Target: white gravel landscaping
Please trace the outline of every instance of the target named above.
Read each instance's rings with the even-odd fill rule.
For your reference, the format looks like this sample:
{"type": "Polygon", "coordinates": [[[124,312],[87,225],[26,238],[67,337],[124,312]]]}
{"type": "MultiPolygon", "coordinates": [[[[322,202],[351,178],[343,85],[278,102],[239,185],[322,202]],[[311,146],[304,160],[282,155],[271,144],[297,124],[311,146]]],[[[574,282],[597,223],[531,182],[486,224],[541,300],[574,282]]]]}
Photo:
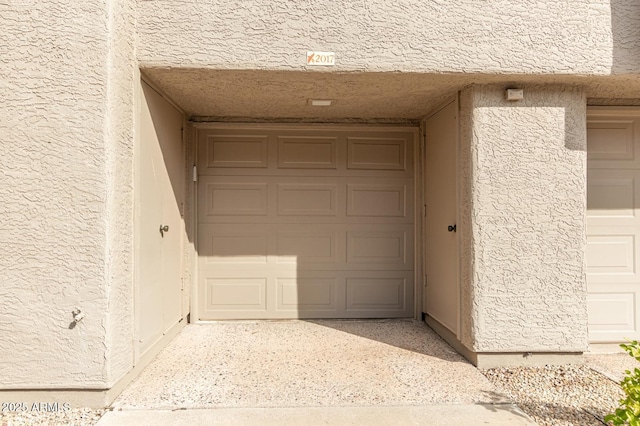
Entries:
{"type": "Polygon", "coordinates": [[[542,426],[562,426],[567,425],[582,426],[606,424],[602,418],[617,408],[619,400],[625,396],[616,382],[586,365],[576,366],[567,365],[561,366],[506,368],[489,369],[481,372],[501,391],[506,394],[527,414],[542,426]]]}

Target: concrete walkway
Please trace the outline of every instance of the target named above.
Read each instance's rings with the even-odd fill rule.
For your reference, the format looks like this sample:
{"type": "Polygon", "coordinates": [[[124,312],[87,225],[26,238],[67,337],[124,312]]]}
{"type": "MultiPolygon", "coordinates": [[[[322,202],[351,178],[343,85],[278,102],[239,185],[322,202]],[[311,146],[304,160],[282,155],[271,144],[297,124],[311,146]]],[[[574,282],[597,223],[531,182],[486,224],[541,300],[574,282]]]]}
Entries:
{"type": "Polygon", "coordinates": [[[632,371],[640,366],[637,361],[625,352],[616,344],[611,344],[608,348],[603,350],[604,345],[592,345],[591,351],[585,354],[585,362],[589,367],[616,382],[620,382],[624,378],[626,369],[632,371]]]}
{"type": "Polygon", "coordinates": [[[219,322],[187,326],[113,403],[113,410],[100,420],[99,425],[154,424],[346,424],[475,424],[533,424],[530,420],[503,395],[497,392],[490,382],[423,323],[409,320],[359,321],[324,320],[320,321],[265,321],[219,322]]]}
{"type": "Polygon", "coordinates": [[[295,408],[251,408],[182,410],[178,411],[160,410],[113,411],[105,414],[97,426],[154,426],[161,425],[184,426],[209,425],[263,425],[267,426],[296,425],[305,426],[328,425],[411,425],[437,426],[444,425],[468,426],[484,425],[501,426],[536,425],[516,407],[509,405],[490,406],[486,405],[448,405],[439,404],[426,406],[382,407],[317,407],[295,408]]]}

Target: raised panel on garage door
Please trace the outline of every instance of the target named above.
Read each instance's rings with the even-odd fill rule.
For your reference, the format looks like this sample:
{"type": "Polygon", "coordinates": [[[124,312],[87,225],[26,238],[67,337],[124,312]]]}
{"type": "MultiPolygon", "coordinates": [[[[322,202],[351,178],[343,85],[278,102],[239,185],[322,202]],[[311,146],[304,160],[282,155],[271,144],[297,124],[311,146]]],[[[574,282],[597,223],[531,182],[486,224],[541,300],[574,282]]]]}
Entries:
{"type": "Polygon", "coordinates": [[[414,130],[365,128],[292,126],[274,127],[229,126],[199,130],[198,199],[198,319],[357,318],[413,317],[414,313],[414,197],[413,167],[414,130]]]}
{"type": "Polygon", "coordinates": [[[640,321],[638,307],[640,300],[640,275],[638,270],[640,259],[640,111],[593,108],[589,112],[587,130],[588,162],[587,209],[587,280],[588,290],[587,305],[589,317],[589,334],[591,342],[615,342],[640,338],[640,321]]]}

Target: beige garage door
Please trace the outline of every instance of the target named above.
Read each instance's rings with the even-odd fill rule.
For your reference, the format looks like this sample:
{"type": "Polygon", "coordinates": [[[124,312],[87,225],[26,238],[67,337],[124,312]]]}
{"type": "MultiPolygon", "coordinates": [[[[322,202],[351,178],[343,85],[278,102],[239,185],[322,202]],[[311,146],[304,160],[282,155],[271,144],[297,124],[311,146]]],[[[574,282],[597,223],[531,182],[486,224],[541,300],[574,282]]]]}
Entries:
{"type": "Polygon", "coordinates": [[[414,234],[413,129],[377,130],[370,128],[326,127],[296,127],[260,128],[248,126],[233,128],[199,129],[198,183],[199,319],[341,318],[413,317],[414,279],[414,234]]]}
{"type": "Polygon", "coordinates": [[[615,342],[630,338],[640,338],[639,308],[640,292],[640,110],[591,109],[588,118],[588,129],[587,258],[588,306],[590,341],[595,342],[615,342]]]}

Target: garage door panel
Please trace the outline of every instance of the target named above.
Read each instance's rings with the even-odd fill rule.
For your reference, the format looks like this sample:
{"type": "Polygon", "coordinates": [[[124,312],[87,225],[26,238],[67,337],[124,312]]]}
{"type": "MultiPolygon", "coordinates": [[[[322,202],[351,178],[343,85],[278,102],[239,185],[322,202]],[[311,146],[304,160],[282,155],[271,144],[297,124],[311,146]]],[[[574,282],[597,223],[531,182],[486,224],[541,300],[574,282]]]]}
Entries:
{"type": "Polygon", "coordinates": [[[319,225],[310,230],[308,226],[302,225],[271,225],[268,230],[262,224],[228,224],[222,225],[202,224],[200,231],[199,257],[206,263],[292,263],[297,264],[318,263],[333,267],[338,263],[344,263],[344,252],[345,228],[329,224],[319,225]]]}
{"type": "Polygon", "coordinates": [[[286,184],[282,183],[277,185],[277,211],[279,216],[337,216],[337,184],[315,184],[311,183],[305,184],[286,184]]]}
{"type": "Polygon", "coordinates": [[[413,184],[405,179],[383,179],[352,177],[347,184],[343,178],[323,178],[320,185],[317,178],[263,177],[259,183],[255,177],[226,176],[203,176],[199,188],[199,223],[218,223],[311,224],[358,224],[363,222],[373,224],[394,224],[401,223],[412,226],[413,220],[413,184]]]}
{"type": "Polygon", "coordinates": [[[200,159],[198,182],[198,245],[200,296],[200,319],[350,318],[409,317],[413,315],[413,229],[413,131],[354,131],[344,127],[326,128],[312,131],[272,129],[263,131],[254,129],[250,132],[205,130],[199,140],[211,145],[200,159]],[[255,137],[238,139],[244,146],[237,151],[226,146],[234,134],[255,137]]]}
{"type": "Polygon", "coordinates": [[[347,178],[357,177],[362,178],[379,178],[384,177],[394,179],[401,177],[405,179],[413,177],[409,172],[400,170],[394,170],[374,169],[370,170],[362,169],[351,169],[341,168],[338,163],[338,169],[334,170],[319,168],[280,168],[276,169],[268,168],[264,169],[258,168],[208,168],[197,167],[198,175],[202,177],[209,176],[230,176],[247,177],[251,176],[263,178],[264,177],[317,178],[319,177],[326,178],[329,172],[332,177],[347,178]]]}
{"type": "Polygon", "coordinates": [[[266,310],[266,302],[267,278],[249,277],[221,277],[206,280],[206,286],[207,306],[215,309],[224,310],[266,310]]]}
{"type": "Polygon", "coordinates": [[[201,223],[217,224],[215,223],[240,224],[287,225],[323,225],[321,224],[339,226],[344,224],[356,226],[364,221],[368,224],[373,225],[379,224],[380,225],[386,224],[403,223],[407,226],[412,226],[411,218],[408,215],[404,217],[396,216],[339,216],[279,216],[275,217],[271,216],[251,215],[221,215],[206,217],[201,223]]]}
{"type": "Polygon", "coordinates": [[[639,152],[638,147],[640,134],[639,119],[631,117],[627,118],[595,117],[589,120],[587,127],[588,149],[588,158],[590,162],[590,167],[595,168],[611,168],[618,169],[628,167],[638,167],[640,164],[639,152]]]}
{"type": "Polygon", "coordinates": [[[589,317],[589,322],[590,338],[592,342],[617,340],[621,341],[633,337],[637,331],[636,321],[637,293],[633,291],[627,292],[606,293],[604,292],[591,292],[588,296],[587,302],[589,317]]]}
{"type": "Polygon", "coordinates": [[[588,174],[587,197],[587,226],[613,226],[617,227],[624,226],[636,227],[640,226],[640,217],[637,212],[640,207],[640,170],[598,170],[589,169],[588,174]]]}
{"type": "Polygon", "coordinates": [[[628,235],[612,235],[591,235],[587,237],[587,274],[627,275],[637,275],[636,263],[637,255],[637,242],[634,234],[628,235]]]}
{"type": "Polygon", "coordinates": [[[402,230],[394,231],[373,231],[358,231],[348,232],[347,239],[347,262],[354,264],[390,264],[404,266],[411,268],[411,262],[407,255],[407,245],[410,242],[406,232],[402,230]]]}
{"type": "Polygon", "coordinates": [[[351,184],[347,186],[347,216],[368,216],[391,217],[407,217],[411,212],[407,205],[407,185],[361,184],[351,184]]]}
{"type": "Polygon", "coordinates": [[[588,226],[586,259],[587,267],[587,284],[607,282],[614,284],[640,283],[640,272],[637,267],[640,263],[640,242],[637,229],[627,226],[599,226],[588,226]]]}
{"type": "Polygon", "coordinates": [[[313,231],[283,231],[277,232],[276,242],[277,240],[277,261],[280,263],[314,263],[335,264],[339,262],[337,249],[338,243],[338,233],[331,230],[317,230],[313,231]]]}
{"type": "Polygon", "coordinates": [[[239,135],[223,134],[221,135],[207,135],[201,142],[201,148],[206,159],[205,168],[268,168],[268,137],[265,135],[239,135]]]}
{"type": "Polygon", "coordinates": [[[635,216],[635,212],[634,207],[638,204],[636,195],[637,191],[633,174],[637,174],[637,172],[630,172],[630,177],[617,179],[605,178],[600,178],[596,176],[590,177],[587,191],[588,209],[588,217],[622,217],[631,218],[635,216]]]}
{"type": "Polygon", "coordinates": [[[633,120],[609,120],[605,121],[593,120],[588,124],[589,146],[589,158],[593,160],[600,160],[604,159],[611,160],[633,160],[634,156],[633,135],[633,120]]]}
{"type": "Polygon", "coordinates": [[[402,313],[407,311],[406,296],[410,289],[411,282],[410,278],[404,275],[381,277],[378,275],[368,274],[363,274],[359,276],[353,276],[346,278],[346,307],[347,311],[394,311],[398,313],[402,313]]]}
{"type": "Polygon", "coordinates": [[[347,139],[348,154],[347,155],[347,169],[374,170],[407,170],[407,158],[406,154],[407,146],[407,139],[403,138],[373,138],[351,137],[347,139]]]}
{"type": "Polygon", "coordinates": [[[202,240],[200,245],[201,249],[199,255],[203,258],[206,263],[248,263],[252,264],[257,263],[267,263],[268,249],[268,237],[266,231],[258,229],[253,230],[237,227],[226,227],[222,228],[213,226],[206,226],[201,230],[202,240]]]}
{"type": "Polygon", "coordinates": [[[199,175],[240,175],[325,176],[328,169],[336,176],[413,176],[413,141],[415,133],[411,131],[385,132],[375,131],[296,131],[277,129],[266,131],[248,128],[239,130],[235,129],[199,130],[199,155],[201,159],[199,167],[199,175]]]}
{"type": "Polygon", "coordinates": [[[291,136],[280,136],[278,139],[278,168],[315,169],[338,169],[336,152],[337,148],[337,137],[291,136]]]}
{"type": "Polygon", "coordinates": [[[262,216],[267,215],[267,183],[253,182],[251,183],[208,183],[204,184],[204,188],[205,196],[204,200],[205,216],[246,215],[258,215],[262,216]]]}
{"type": "Polygon", "coordinates": [[[321,277],[319,278],[280,278],[277,280],[278,290],[278,299],[277,310],[282,311],[328,311],[337,312],[338,279],[334,277],[321,277]]]}

